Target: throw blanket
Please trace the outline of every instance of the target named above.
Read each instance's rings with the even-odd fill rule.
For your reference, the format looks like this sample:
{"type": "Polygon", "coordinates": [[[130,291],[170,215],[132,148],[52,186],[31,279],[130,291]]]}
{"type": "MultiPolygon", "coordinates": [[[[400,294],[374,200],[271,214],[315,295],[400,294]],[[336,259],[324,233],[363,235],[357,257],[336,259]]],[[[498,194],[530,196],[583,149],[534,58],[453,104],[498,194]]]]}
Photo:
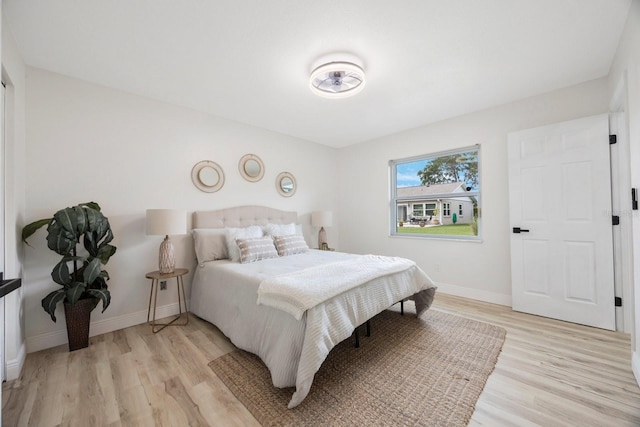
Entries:
{"type": "Polygon", "coordinates": [[[306,269],[265,279],[259,284],[257,303],[273,307],[285,311],[300,320],[304,312],[342,293],[352,289],[376,278],[404,271],[414,266],[415,262],[402,258],[371,255],[363,255],[354,260],[338,262],[306,269]]]}

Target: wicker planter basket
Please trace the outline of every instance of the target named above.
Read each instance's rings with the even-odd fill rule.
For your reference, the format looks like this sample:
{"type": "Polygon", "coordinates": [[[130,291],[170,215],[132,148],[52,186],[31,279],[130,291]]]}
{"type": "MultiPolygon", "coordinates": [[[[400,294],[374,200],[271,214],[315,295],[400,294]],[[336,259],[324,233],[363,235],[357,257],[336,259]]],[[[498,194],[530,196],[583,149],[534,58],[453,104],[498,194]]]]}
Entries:
{"type": "Polygon", "coordinates": [[[89,343],[89,329],[91,312],[96,304],[96,300],[92,298],[78,300],[74,305],[64,302],[69,347],[69,351],[72,351],[88,347],[89,343]]]}

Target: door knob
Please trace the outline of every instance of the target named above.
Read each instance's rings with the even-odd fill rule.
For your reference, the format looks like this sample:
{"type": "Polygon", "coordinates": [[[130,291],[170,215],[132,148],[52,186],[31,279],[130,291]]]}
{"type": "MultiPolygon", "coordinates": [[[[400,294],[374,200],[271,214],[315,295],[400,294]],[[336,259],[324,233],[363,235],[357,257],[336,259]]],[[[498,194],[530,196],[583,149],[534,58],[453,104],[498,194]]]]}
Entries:
{"type": "Polygon", "coordinates": [[[516,234],[523,233],[527,233],[531,230],[527,229],[522,229],[519,227],[513,227],[513,233],[516,234]]]}

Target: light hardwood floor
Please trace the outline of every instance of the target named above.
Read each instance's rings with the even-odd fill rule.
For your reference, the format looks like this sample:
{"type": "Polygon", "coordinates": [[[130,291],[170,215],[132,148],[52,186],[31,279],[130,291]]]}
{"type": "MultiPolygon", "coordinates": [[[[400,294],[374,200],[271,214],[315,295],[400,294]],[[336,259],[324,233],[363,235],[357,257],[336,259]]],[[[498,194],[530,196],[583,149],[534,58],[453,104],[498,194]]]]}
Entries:
{"type": "MultiPolygon", "coordinates": [[[[146,324],[91,338],[90,348],[69,353],[63,346],[28,355],[20,379],[3,384],[2,401],[3,426],[31,425],[36,426],[78,425],[143,426],[170,425],[252,426],[259,425],[207,366],[208,362],[232,350],[233,346],[214,326],[192,316],[188,326],[167,328],[154,336],[146,324]]],[[[640,390],[631,371],[630,336],[514,312],[505,307],[439,294],[434,305],[436,309],[499,325],[507,329],[507,337],[498,362],[476,406],[470,426],[640,426],[640,390]]]]}

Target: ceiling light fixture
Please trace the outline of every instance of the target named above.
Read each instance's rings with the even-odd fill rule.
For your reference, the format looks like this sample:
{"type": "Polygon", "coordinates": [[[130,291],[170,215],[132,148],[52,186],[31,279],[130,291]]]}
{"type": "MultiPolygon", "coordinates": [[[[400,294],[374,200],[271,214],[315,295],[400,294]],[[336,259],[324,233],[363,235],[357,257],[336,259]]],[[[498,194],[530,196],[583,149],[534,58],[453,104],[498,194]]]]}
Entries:
{"type": "Polygon", "coordinates": [[[315,68],[311,74],[310,81],[310,87],[313,93],[326,98],[345,98],[359,93],[365,87],[365,75],[363,69],[359,66],[350,62],[331,62],[315,68]]]}

